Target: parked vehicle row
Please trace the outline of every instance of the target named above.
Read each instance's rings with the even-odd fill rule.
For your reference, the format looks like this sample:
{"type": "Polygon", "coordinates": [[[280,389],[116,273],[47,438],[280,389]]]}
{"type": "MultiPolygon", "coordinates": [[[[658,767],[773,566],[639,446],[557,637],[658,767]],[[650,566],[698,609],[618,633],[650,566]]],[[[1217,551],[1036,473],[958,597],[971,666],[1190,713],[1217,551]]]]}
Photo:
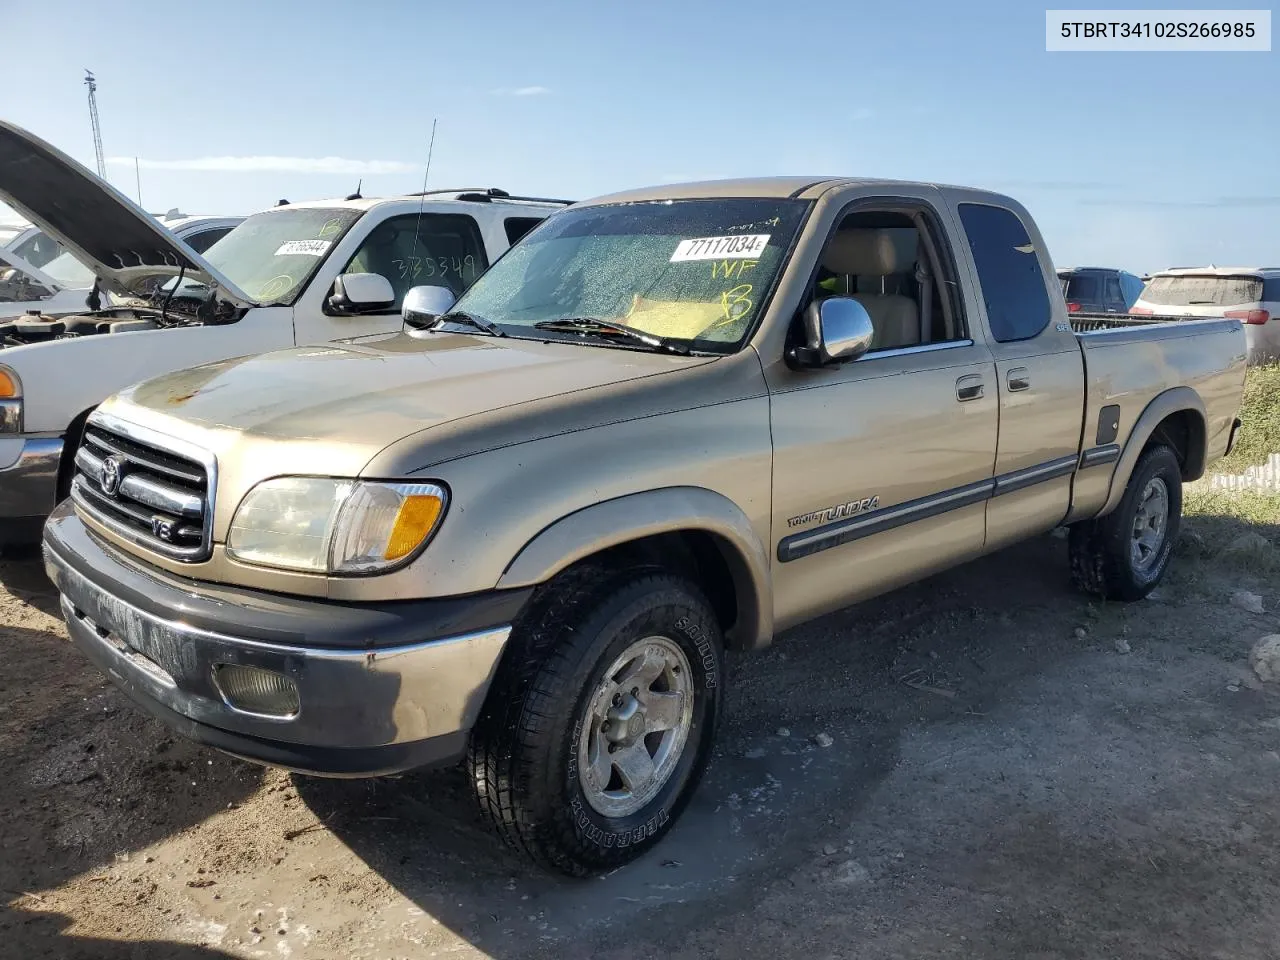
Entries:
{"type": "Polygon", "coordinates": [[[34,303],[40,312],[0,326],[0,539],[11,543],[37,538],[45,517],[70,492],[74,458],[89,412],[110,394],[137,381],[192,365],[287,347],[399,331],[401,302],[410,285],[431,281],[459,294],[517,237],[565,202],[520,200],[495,191],[451,191],[417,197],[323,201],[275,207],[242,221],[189,218],[164,226],[57,149],[16,126],[0,123],[0,197],[67,248],[38,275],[51,296],[34,303]]]}
{"type": "MultiPolygon", "coordinates": [[[[579,876],[625,863],[657,844],[689,801],[711,751],[725,696],[724,649],[761,650],[777,631],[1067,523],[1074,583],[1106,600],[1140,600],[1162,580],[1178,533],[1182,485],[1231,448],[1244,381],[1246,345],[1241,318],[1164,322],[1097,314],[1077,333],[1039,230],[1021,204],[995,193],[906,182],[789,177],[663,186],[558,206],[487,194],[294,205],[253,216],[203,256],[171,238],[50,146],[7,126],[0,147],[0,187],[33,216],[43,196],[2,161],[20,153],[63,193],[116,204],[111,227],[63,219],[57,235],[123,297],[140,274],[165,275],[166,307],[146,298],[112,316],[154,326],[114,337],[80,336],[55,350],[13,346],[1,357],[30,410],[77,411],[55,399],[61,364],[117,368],[128,383],[96,379],[107,400],[79,394],[88,414],[65,481],[70,495],[44,526],[44,556],[74,643],[128,695],[186,737],[256,761],[324,775],[365,776],[463,762],[489,822],[515,848],[549,869],[579,876]],[[49,358],[20,377],[10,357],[49,358]],[[141,339],[107,358],[92,345],[141,339]],[[137,357],[164,350],[165,374],[137,357]],[[528,221],[542,221],[497,259],[528,221]],[[128,246],[144,265],[115,257],[128,246]]],[[[60,413],[46,435],[68,438],[60,413]]]]}

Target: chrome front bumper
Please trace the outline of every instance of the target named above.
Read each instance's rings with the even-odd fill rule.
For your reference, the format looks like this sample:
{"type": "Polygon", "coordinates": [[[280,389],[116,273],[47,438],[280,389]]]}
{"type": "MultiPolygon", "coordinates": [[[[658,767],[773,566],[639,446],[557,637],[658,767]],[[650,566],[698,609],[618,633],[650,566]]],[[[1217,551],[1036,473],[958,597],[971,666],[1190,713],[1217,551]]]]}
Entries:
{"type": "Polygon", "coordinates": [[[0,467],[0,524],[12,519],[43,518],[51,512],[55,504],[57,479],[64,441],[60,438],[34,438],[2,436],[0,440],[0,464],[8,463],[0,467]]]}
{"type": "MultiPolygon", "coordinates": [[[[371,775],[454,760],[465,747],[466,735],[476,718],[511,629],[505,625],[409,645],[356,649],[342,649],[283,645],[222,634],[150,612],[113,594],[96,567],[91,571],[96,583],[52,549],[46,534],[45,568],[58,590],[71,639],[128,694],[184,735],[246,758],[314,773],[336,775],[371,775]],[[219,663],[253,666],[286,675],[298,687],[300,710],[290,718],[266,716],[237,709],[225,700],[214,677],[219,663]]],[[[327,625],[316,622],[313,629],[320,635],[327,625]]]]}

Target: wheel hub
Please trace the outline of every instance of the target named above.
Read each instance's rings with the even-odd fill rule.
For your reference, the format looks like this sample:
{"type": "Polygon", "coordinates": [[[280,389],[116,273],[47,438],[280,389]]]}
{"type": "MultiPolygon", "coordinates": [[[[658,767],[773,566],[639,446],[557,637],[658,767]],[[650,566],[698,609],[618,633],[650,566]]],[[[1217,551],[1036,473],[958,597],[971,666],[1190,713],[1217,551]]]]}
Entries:
{"type": "Polygon", "coordinates": [[[585,798],[594,810],[608,817],[625,817],[643,808],[667,783],[683,752],[692,725],[693,690],[688,659],[678,643],[669,638],[653,636],[630,645],[605,672],[585,708],[578,751],[578,767],[585,798]]]}
{"type": "Polygon", "coordinates": [[[1144,487],[1135,512],[1131,543],[1131,561],[1135,571],[1146,573],[1158,562],[1166,537],[1169,515],[1169,490],[1161,477],[1152,477],[1144,487]]]}

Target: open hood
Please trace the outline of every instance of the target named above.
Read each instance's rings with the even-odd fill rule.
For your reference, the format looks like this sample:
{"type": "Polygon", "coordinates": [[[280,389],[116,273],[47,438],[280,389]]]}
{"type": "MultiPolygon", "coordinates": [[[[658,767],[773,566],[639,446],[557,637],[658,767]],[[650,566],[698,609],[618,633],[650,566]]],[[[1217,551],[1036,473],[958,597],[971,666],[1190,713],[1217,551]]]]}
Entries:
{"type": "Polygon", "coordinates": [[[185,276],[216,287],[218,297],[242,308],[256,304],[195,251],[113,187],[56,148],[22,128],[0,120],[0,199],[59,241],[99,277],[105,289],[124,297],[142,296],[142,283],[148,278],[177,276],[185,266],[185,276]]]}

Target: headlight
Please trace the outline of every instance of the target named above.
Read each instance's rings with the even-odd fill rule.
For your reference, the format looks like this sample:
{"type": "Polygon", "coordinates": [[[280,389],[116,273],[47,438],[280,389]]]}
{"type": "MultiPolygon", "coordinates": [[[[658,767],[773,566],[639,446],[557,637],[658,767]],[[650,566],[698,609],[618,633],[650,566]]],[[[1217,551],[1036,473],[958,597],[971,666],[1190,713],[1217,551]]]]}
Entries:
{"type": "Polygon", "coordinates": [[[408,561],[426,544],[439,525],[447,504],[447,491],[436,483],[378,482],[298,477],[273,479],[259,484],[245,497],[233,517],[227,543],[228,554],[240,561],[309,572],[354,574],[384,571],[408,561]]]}

